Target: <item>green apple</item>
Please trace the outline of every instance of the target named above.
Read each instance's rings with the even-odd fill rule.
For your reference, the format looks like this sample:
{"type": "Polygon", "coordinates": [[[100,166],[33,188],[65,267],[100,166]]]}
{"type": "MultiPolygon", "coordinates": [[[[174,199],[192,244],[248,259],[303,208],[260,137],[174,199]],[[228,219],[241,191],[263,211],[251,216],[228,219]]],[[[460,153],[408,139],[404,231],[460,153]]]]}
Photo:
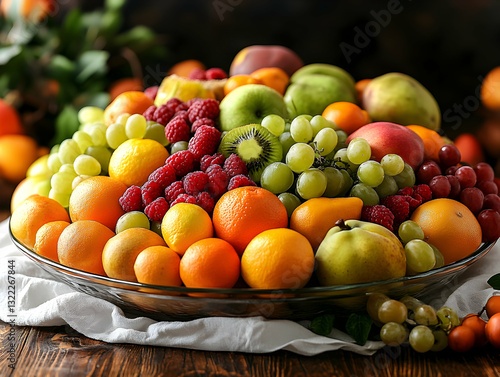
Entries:
{"type": "Polygon", "coordinates": [[[302,114],[315,115],[321,115],[326,107],[331,103],[341,101],[356,102],[356,96],[349,86],[340,79],[329,75],[321,74],[304,74],[297,78],[294,83],[290,84],[285,93],[284,98],[286,104],[291,118],[295,117],[302,114]]]}
{"type": "Polygon", "coordinates": [[[378,281],[406,276],[406,259],[403,245],[393,233],[381,225],[357,220],[348,220],[342,222],[330,229],[318,248],[316,253],[317,275],[319,283],[324,286],[344,285],[378,281]]]}
{"type": "Polygon", "coordinates": [[[222,131],[227,131],[240,126],[251,124],[260,124],[263,118],[271,114],[276,114],[287,120],[288,116],[288,112],[282,95],[275,90],[265,85],[253,84],[249,84],[238,87],[225,96],[220,103],[220,116],[219,114],[220,127],[222,131]]]}
{"type": "Polygon", "coordinates": [[[322,74],[327,75],[338,78],[351,88],[354,94],[356,92],[355,85],[355,81],[353,77],[345,70],[337,66],[329,64],[319,63],[312,63],[304,66],[298,69],[290,78],[290,83],[296,82],[301,76],[311,74],[322,74]]]}

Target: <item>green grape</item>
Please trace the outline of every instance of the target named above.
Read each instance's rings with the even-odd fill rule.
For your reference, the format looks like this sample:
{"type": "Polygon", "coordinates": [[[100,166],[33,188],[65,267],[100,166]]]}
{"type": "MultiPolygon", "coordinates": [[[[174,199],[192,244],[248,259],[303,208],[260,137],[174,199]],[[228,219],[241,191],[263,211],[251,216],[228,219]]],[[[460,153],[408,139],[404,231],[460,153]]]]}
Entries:
{"type": "Polygon", "coordinates": [[[368,160],[360,164],[357,170],[357,175],[360,181],[372,187],[376,187],[380,185],[383,181],[384,177],[384,171],[381,165],[377,162],[372,160],[368,160]]]}
{"type": "Polygon", "coordinates": [[[431,329],[428,326],[418,325],[411,330],[409,336],[409,342],[412,348],[416,351],[420,353],[424,353],[429,351],[434,345],[435,339],[431,329]]]}
{"type": "Polygon", "coordinates": [[[414,239],[406,243],[404,247],[405,251],[406,258],[407,270],[412,274],[424,272],[431,270],[434,266],[436,262],[435,255],[433,250],[429,244],[424,241],[420,239],[414,239]]]}
{"type": "Polygon", "coordinates": [[[347,156],[353,163],[358,165],[364,162],[369,160],[371,156],[371,148],[369,144],[365,139],[361,138],[353,138],[349,143],[347,147],[347,156]]]}
{"type": "Polygon", "coordinates": [[[342,148],[338,150],[337,150],[334,156],[334,160],[336,161],[340,160],[341,161],[345,164],[345,167],[348,167],[352,169],[352,170],[356,170],[358,167],[358,165],[353,163],[348,157],[347,154],[347,148],[342,148]]]}
{"type": "Polygon", "coordinates": [[[325,118],[321,115],[316,115],[311,118],[310,123],[312,127],[313,131],[313,137],[317,135],[320,130],[328,128],[335,130],[337,127],[335,123],[325,118]]]}
{"type": "Polygon", "coordinates": [[[414,239],[424,240],[424,233],[422,229],[419,224],[411,220],[407,220],[400,224],[398,231],[398,234],[403,244],[405,244],[414,239]]]}
{"type": "Polygon", "coordinates": [[[285,131],[279,136],[279,140],[282,146],[283,151],[283,155],[287,156],[286,155],[288,152],[291,146],[295,144],[295,142],[292,137],[289,131],[285,131]]]}
{"type": "Polygon", "coordinates": [[[320,156],[325,156],[332,152],[337,144],[338,138],[337,133],[333,129],[329,128],[324,128],[318,132],[314,138],[314,142],[318,151],[320,151],[320,156]]]}
{"type": "Polygon", "coordinates": [[[82,108],[81,108],[78,113],[78,119],[80,124],[89,124],[97,122],[104,122],[104,110],[100,108],[93,106],[86,106],[82,108]]]}
{"type": "Polygon", "coordinates": [[[348,135],[345,131],[341,130],[336,130],[336,131],[338,138],[338,144],[346,144],[346,148],[347,147],[346,140],[347,142],[348,135]]]}
{"type": "Polygon", "coordinates": [[[433,326],[438,324],[438,320],[437,316],[436,311],[434,308],[429,305],[424,304],[420,306],[414,310],[414,319],[417,324],[428,326],[433,326]]]}
{"type": "Polygon", "coordinates": [[[326,189],[327,185],[327,179],[324,173],[320,170],[315,168],[311,168],[306,170],[300,174],[297,180],[296,186],[296,190],[300,197],[306,200],[313,198],[321,197],[326,189]]]}
{"type": "Polygon", "coordinates": [[[161,228],[161,221],[150,221],[150,230],[151,230],[159,235],[163,237],[162,231],[161,228]]]}
{"type": "Polygon", "coordinates": [[[433,268],[433,269],[442,267],[445,263],[444,262],[444,257],[442,253],[437,249],[437,247],[431,244],[429,244],[433,250],[435,255],[436,262],[433,268]]]}
{"type": "Polygon", "coordinates": [[[73,190],[72,186],[72,182],[76,175],[68,172],[56,172],[51,178],[51,191],[57,192],[61,194],[71,194],[73,190]]]}
{"type": "Polygon", "coordinates": [[[74,190],[79,183],[80,183],[87,178],[89,178],[86,176],[76,176],[73,180],[71,184],[72,184],[72,189],[74,190]]]}
{"type": "Polygon", "coordinates": [[[59,170],[62,165],[62,163],[57,152],[55,153],[51,153],[48,158],[47,164],[52,173],[55,173],[59,171],[59,170]]]}
{"type": "Polygon", "coordinates": [[[448,347],[448,337],[446,333],[441,329],[433,329],[432,332],[434,336],[435,340],[433,347],[432,346],[431,351],[435,352],[439,352],[442,351],[448,347]]]}
{"type": "Polygon", "coordinates": [[[159,142],[161,145],[166,146],[170,143],[169,142],[165,136],[165,127],[162,125],[158,123],[154,122],[148,122],[148,123],[144,137],[146,139],[151,139],[159,142]]]}
{"type": "Polygon", "coordinates": [[[387,295],[377,292],[373,292],[375,293],[370,293],[368,296],[366,307],[367,311],[369,315],[374,321],[379,322],[380,322],[380,320],[378,314],[380,307],[382,304],[390,299],[387,295]]]}
{"type": "Polygon", "coordinates": [[[339,196],[342,190],[344,183],[344,177],[340,170],[329,166],[324,169],[323,172],[327,179],[327,186],[323,195],[323,196],[327,197],[332,198],[339,196]]]}
{"type": "Polygon", "coordinates": [[[62,173],[68,173],[74,176],[78,175],[76,172],[73,164],[64,164],[60,167],[59,172],[62,173]]]}
{"type": "Polygon", "coordinates": [[[150,229],[150,222],[148,217],[143,212],[137,211],[132,211],[122,215],[118,220],[116,224],[115,233],[117,234],[127,229],[134,228],[141,228],[150,229]]]}
{"type": "Polygon", "coordinates": [[[263,118],[261,122],[261,125],[267,129],[274,135],[278,137],[285,131],[285,121],[281,116],[274,114],[270,114],[263,118]]]}
{"type": "Polygon", "coordinates": [[[178,141],[171,145],[170,153],[173,154],[178,151],[183,151],[188,149],[188,142],[186,141],[178,141]]]}
{"type": "Polygon", "coordinates": [[[124,127],[126,124],[128,119],[131,115],[128,113],[122,113],[116,118],[115,123],[118,123],[123,125],[124,127]]]}
{"type": "Polygon", "coordinates": [[[84,153],[88,146],[94,145],[92,139],[89,134],[83,131],[77,131],[73,134],[72,139],[76,141],[79,147],[80,151],[80,153],[84,153]]]}
{"type": "Polygon", "coordinates": [[[280,194],[279,193],[278,197],[285,207],[286,208],[288,217],[290,217],[295,209],[301,204],[301,200],[295,195],[291,193],[287,192],[284,192],[280,194]]]}
{"type": "Polygon", "coordinates": [[[455,310],[447,306],[443,306],[437,310],[437,316],[439,320],[439,327],[448,334],[452,329],[460,324],[460,320],[455,310]]]}
{"type": "Polygon", "coordinates": [[[385,174],[390,176],[394,176],[401,173],[403,171],[404,167],[404,160],[399,155],[395,154],[388,154],[384,156],[383,156],[380,162],[384,170],[385,174]]]}
{"type": "Polygon", "coordinates": [[[405,322],[408,316],[408,309],[404,304],[399,301],[392,299],[390,299],[383,302],[380,306],[378,310],[378,317],[379,321],[383,323],[394,322],[401,324],[405,322]]]}
{"type": "Polygon", "coordinates": [[[88,128],[86,132],[91,136],[94,146],[108,146],[106,136],[107,127],[103,124],[101,123],[95,123],[88,127],[88,128]]]}
{"type": "Polygon", "coordinates": [[[313,130],[311,125],[308,119],[304,115],[300,115],[293,119],[290,126],[290,132],[292,137],[296,143],[307,143],[311,141],[313,137],[313,130]]]}
{"type": "Polygon", "coordinates": [[[66,139],[61,142],[58,154],[60,160],[63,165],[67,163],[72,164],[77,156],[81,154],[80,148],[75,140],[71,139],[66,139]]]}
{"type": "Polygon", "coordinates": [[[409,164],[405,163],[404,168],[402,172],[394,176],[394,178],[397,184],[400,189],[406,187],[413,187],[415,184],[416,179],[415,174],[412,167],[409,164]]]}
{"type": "Polygon", "coordinates": [[[340,169],[340,171],[343,177],[343,183],[342,187],[338,196],[343,196],[345,195],[352,189],[354,182],[348,171],[345,169],[340,169]]]}
{"type": "Polygon", "coordinates": [[[101,168],[101,172],[102,174],[106,174],[108,173],[109,163],[112,153],[109,149],[103,146],[92,146],[88,148],[87,149],[85,154],[92,157],[97,160],[101,168]]]}
{"type": "Polygon", "coordinates": [[[147,126],[147,122],[144,116],[140,114],[132,114],[127,120],[125,127],[125,131],[128,138],[130,139],[134,138],[141,139],[143,138],[146,132],[147,126]]]}
{"type": "Polygon", "coordinates": [[[109,125],[106,131],[106,136],[107,144],[113,149],[117,149],[119,145],[128,140],[128,138],[125,132],[125,126],[120,123],[114,123],[109,125]]]}
{"type": "Polygon", "coordinates": [[[296,143],[291,146],[286,155],[286,163],[295,173],[300,173],[308,169],[313,165],[315,157],[315,153],[313,148],[309,145],[305,143],[296,143]]]}
{"type": "Polygon", "coordinates": [[[382,198],[396,194],[399,188],[398,187],[396,182],[393,177],[385,174],[382,183],[376,187],[375,186],[375,190],[381,199],[382,198]]]}
{"type": "Polygon", "coordinates": [[[407,340],[408,336],[408,331],[406,327],[399,323],[393,322],[388,322],[383,325],[380,331],[380,337],[384,344],[392,346],[398,346],[402,344],[407,340]]]}
{"type": "Polygon", "coordinates": [[[399,301],[403,303],[408,309],[409,310],[414,311],[419,307],[423,305],[423,303],[419,300],[411,296],[407,296],[409,295],[402,297],[399,301]]]}
{"type": "Polygon", "coordinates": [[[101,174],[101,165],[97,159],[89,155],[84,154],[77,157],[74,162],[74,166],[75,172],[79,175],[84,175],[95,176],[101,174]]]}
{"type": "Polygon", "coordinates": [[[294,174],[288,165],[281,162],[274,162],[266,167],[263,171],[261,176],[260,183],[261,187],[265,188],[275,194],[279,194],[284,192],[288,190],[292,185],[294,181],[294,174]]]}
{"type": "Polygon", "coordinates": [[[350,194],[351,197],[357,197],[362,200],[364,205],[375,205],[379,204],[380,199],[377,193],[374,188],[363,183],[358,183],[351,187],[350,194]]]}
{"type": "Polygon", "coordinates": [[[57,191],[52,188],[49,192],[49,198],[53,199],[63,206],[64,208],[68,208],[69,204],[70,194],[62,193],[57,191]]]}

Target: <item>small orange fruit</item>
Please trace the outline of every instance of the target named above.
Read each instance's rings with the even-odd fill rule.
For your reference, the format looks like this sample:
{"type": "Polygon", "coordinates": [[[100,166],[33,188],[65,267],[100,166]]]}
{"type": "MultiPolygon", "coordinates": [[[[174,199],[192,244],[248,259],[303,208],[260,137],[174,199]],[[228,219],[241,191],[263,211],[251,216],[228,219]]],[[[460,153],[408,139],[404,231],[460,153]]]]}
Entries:
{"type": "Polygon", "coordinates": [[[299,233],[289,228],[277,228],[264,231],[255,236],[246,247],[241,258],[241,274],[243,279],[250,287],[260,289],[292,289],[301,288],[305,286],[311,277],[314,269],[314,253],[311,245],[307,239],[299,233]]]}
{"type": "Polygon", "coordinates": [[[439,151],[443,145],[447,144],[442,137],[435,131],[423,126],[417,125],[408,125],[407,127],[419,135],[422,140],[424,144],[424,159],[430,159],[439,162],[439,151]]]}
{"type": "Polygon", "coordinates": [[[365,89],[368,84],[373,80],[371,79],[361,79],[355,83],[355,88],[357,95],[358,102],[361,103],[363,96],[364,89],[365,89]]]}
{"type": "Polygon", "coordinates": [[[104,225],[96,221],[88,220],[76,221],[67,226],[62,232],[59,237],[57,245],[57,251],[59,262],[63,265],[99,275],[106,275],[103,268],[102,255],[103,249],[106,243],[116,234],[104,225]]]}
{"type": "Polygon", "coordinates": [[[229,242],[235,248],[240,256],[248,244],[255,236],[265,230],[275,228],[283,228],[288,226],[288,218],[286,208],[276,195],[265,189],[253,186],[246,186],[231,190],[222,195],[215,205],[212,217],[216,236],[229,242]]]}
{"type": "Polygon", "coordinates": [[[264,67],[252,72],[250,76],[258,80],[263,84],[276,90],[283,96],[289,83],[290,78],[286,72],[282,69],[278,67],[264,67]]]}
{"type": "Polygon", "coordinates": [[[494,68],[488,72],[481,85],[481,99],[482,103],[485,107],[489,109],[494,110],[500,109],[500,66],[494,68]]]}
{"type": "Polygon", "coordinates": [[[240,259],[234,248],[228,242],[218,238],[206,238],[192,244],[186,251],[180,262],[180,275],[183,282],[186,287],[197,288],[232,288],[236,283],[240,275],[240,259]]]}
{"type": "Polygon", "coordinates": [[[165,246],[150,246],[141,251],[136,258],[134,265],[134,271],[138,282],[146,284],[165,286],[181,286],[182,282],[180,276],[179,268],[180,264],[180,259],[179,255],[169,248],[165,246]]]}
{"type": "Polygon", "coordinates": [[[204,64],[200,61],[195,59],[188,59],[179,62],[173,65],[168,71],[168,75],[172,75],[174,74],[178,76],[188,78],[190,74],[194,69],[198,69],[205,70],[206,68],[204,64]]]}
{"type": "Polygon", "coordinates": [[[119,200],[127,188],[125,184],[113,178],[106,176],[94,176],[84,180],[77,185],[71,194],[69,201],[69,213],[72,221],[87,220],[92,220],[97,221],[108,227],[109,229],[114,230],[118,220],[125,212],[119,204],[119,200]]]}
{"type": "Polygon", "coordinates": [[[129,228],[113,236],[106,244],[102,252],[102,261],[104,270],[107,275],[112,278],[135,282],[137,279],[134,269],[134,265],[139,254],[148,247],[155,246],[166,246],[165,242],[162,237],[153,231],[143,228],[129,228]]]}
{"type": "Polygon", "coordinates": [[[133,77],[122,78],[117,80],[118,81],[113,82],[109,89],[110,99],[112,101],[121,94],[128,91],[144,91],[144,87],[143,82],[139,78],[133,77]]]}
{"type": "Polygon", "coordinates": [[[60,235],[65,228],[71,224],[66,221],[54,221],[45,224],[37,231],[35,243],[33,249],[36,253],[40,255],[50,259],[56,262],[59,262],[57,251],[57,245],[60,235]]]}
{"type": "Polygon", "coordinates": [[[332,121],[340,128],[348,134],[352,133],[361,127],[371,122],[368,113],[357,105],[351,102],[339,101],[331,104],[326,107],[322,114],[322,116],[331,121],[332,121]]]}
{"type": "Polygon", "coordinates": [[[455,146],[459,149],[461,156],[461,160],[473,166],[477,165],[480,162],[485,161],[485,158],[482,147],[478,139],[474,134],[468,133],[462,133],[456,137],[456,138],[453,142],[455,146]]]}
{"type": "Polygon", "coordinates": [[[251,76],[251,75],[242,74],[240,75],[235,75],[228,78],[224,85],[224,95],[226,95],[230,93],[230,92],[238,87],[249,84],[262,84],[262,82],[258,79],[251,76]]]}
{"type": "Polygon", "coordinates": [[[459,260],[466,257],[475,251],[480,245],[482,241],[482,233],[480,225],[473,213],[463,204],[455,200],[444,198],[437,198],[424,203],[416,208],[410,219],[418,223],[423,230],[425,237],[425,241],[435,246],[440,251],[444,258],[445,265],[459,260]]]}
{"type": "Polygon", "coordinates": [[[117,180],[122,182],[127,186],[135,185],[140,187],[146,182],[150,174],[159,167],[163,166],[169,154],[166,148],[157,141],[150,139],[129,139],[118,146],[111,156],[109,163],[109,176],[117,180]]]}
{"type": "Polygon", "coordinates": [[[24,245],[30,249],[32,249],[36,241],[36,234],[41,226],[49,222],[60,220],[70,222],[70,218],[63,206],[53,199],[35,194],[30,196],[18,205],[12,215],[10,221],[10,225],[13,236],[24,245]]]}
{"type": "Polygon", "coordinates": [[[127,91],[118,95],[104,110],[105,124],[109,126],[110,124],[114,123],[119,116],[124,113],[133,114],[143,114],[148,108],[154,104],[153,100],[146,95],[141,91],[127,91]]]}
{"type": "Polygon", "coordinates": [[[24,179],[29,168],[40,156],[40,149],[35,139],[26,135],[12,134],[14,135],[8,135],[0,136],[0,177],[14,183],[19,183],[24,179]]]}
{"type": "MultiPolygon", "coordinates": [[[[12,106],[0,98],[0,125],[1,123],[0,132],[0,136],[12,134],[23,134],[25,133],[18,111],[12,106]]],[[[4,3],[2,0],[2,5],[4,3]]]]}

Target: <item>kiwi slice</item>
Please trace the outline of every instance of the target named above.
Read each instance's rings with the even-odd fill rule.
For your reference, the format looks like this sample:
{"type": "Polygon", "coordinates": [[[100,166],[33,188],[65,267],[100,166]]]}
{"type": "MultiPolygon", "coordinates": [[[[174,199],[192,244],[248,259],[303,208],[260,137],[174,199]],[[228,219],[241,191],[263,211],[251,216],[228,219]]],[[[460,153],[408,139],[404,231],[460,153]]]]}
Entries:
{"type": "Polygon", "coordinates": [[[238,155],[246,164],[250,177],[254,182],[259,183],[261,174],[265,167],[274,162],[278,162],[282,160],[283,152],[279,139],[262,126],[258,124],[248,124],[248,125],[237,127],[227,132],[221,141],[219,148],[219,152],[227,158],[230,154],[234,153],[238,155]]]}

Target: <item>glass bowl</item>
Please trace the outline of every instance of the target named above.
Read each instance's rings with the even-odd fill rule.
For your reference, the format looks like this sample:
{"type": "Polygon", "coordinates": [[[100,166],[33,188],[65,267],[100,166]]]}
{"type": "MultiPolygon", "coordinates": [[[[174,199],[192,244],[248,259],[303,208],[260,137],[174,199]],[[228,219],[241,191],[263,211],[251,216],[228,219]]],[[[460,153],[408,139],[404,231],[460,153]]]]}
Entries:
{"type": "Polygon", "coordinates": [[[310,319],[325,313],[334,313],[340,316],[364,310],[368,294],[375,292],[384,293],[395,299],[408,295],[419,297],[440,292],[460,274],[490,251],[495,243],[483,243],[474,253],[463,259],[445,266],[417,275],[388,280],[358,284],[324,287],[314,286],[297,289],[284,289],[280,290],[243,288],[221,289],[199,289],[183,287],[171,287],[150,285],[120,280],[93,274],[65,266],[37,254],[20,243],[10,232],[13,243],[20,249],[22,253],[34,261],[57,280],[66,284],[76,290],[106,300],[118,306],[126,313],[133,316],[145,316],[159,320],[189,320],[197,318],[216,316],[231,317],[242,317],[261,316],[271,319],[288,319],[295,320],[310,319]]]}

